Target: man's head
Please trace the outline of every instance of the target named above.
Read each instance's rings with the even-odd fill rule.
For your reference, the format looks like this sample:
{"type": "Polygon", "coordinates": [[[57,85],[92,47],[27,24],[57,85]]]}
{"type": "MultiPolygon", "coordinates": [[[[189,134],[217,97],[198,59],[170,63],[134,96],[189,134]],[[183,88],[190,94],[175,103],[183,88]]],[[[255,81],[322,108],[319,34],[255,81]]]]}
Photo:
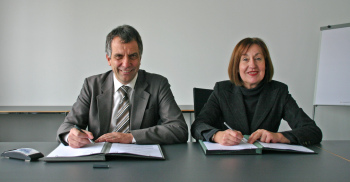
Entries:
{"type": "Polygon", "coordinates": [[[137,30],[132,27],[128,25],[124,25],[118,27],[110,32],[107,36],[106,43],[106,56],[108,63],[111,67],[118,81],[125,85],[129,83],[136,75],[139,69],[141,62],[141,58],[143,47],[141,38],[137,30]]]}
{"type": "Polygon", "coordinates": [[[128,43],[133,40],[135,40],[137,43],[139,51],[139,55],[142,56],[143,50],[143,45],[141,37],[136,29],[129,25],[121,25],[123,26],[119,26],[111,31],[107,36],[106,38],[105,51],[108,56],[109,57],[110,57],[112,52],[111,48],[111,44],[112,40],[116,37],[120,37],[120,38],[124,43],[128,43]]]}

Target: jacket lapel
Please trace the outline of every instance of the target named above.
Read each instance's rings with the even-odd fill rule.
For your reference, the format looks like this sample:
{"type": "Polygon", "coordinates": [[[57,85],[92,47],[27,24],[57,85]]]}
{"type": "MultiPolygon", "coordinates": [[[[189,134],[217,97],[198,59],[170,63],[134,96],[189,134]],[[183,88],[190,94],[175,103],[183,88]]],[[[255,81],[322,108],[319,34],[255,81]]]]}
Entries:
{"type": "Polygon", "coordinates": [[[252,131],[254,131],[258,129],[260,124],[263,122],[266,117],[273,106],[277,97],[278,91],[278,89],[274,89],[269,85],[271,84],[266,84],[264,89],[263,89],[258,101],[256,108],[256,109],[252,122],[252,128],[251,126],[252,131]]]}
{"type": "Polygon", "coordinates": [[[133,104],[132,102],[131,112],[130,116],[131,130],[140,129],[146,108],[149,98],[150,94],[145,91],[145,90],[148,86],[148,84],[145,80],[145,76],[143,71],[139,71],[137,80],[134,89],[133,104]]]}
{"type": "Polygon", "coordinates": [[[233,117],[231,121],[228,121],[229,126],[232,121],[232,126],[237,126],[235,127],[240,128],[240,130],[243,134],[248,133],[249,133],[249,129],[248,122],[246,114],[245,105],[244,106],[243,96],[241,92],[237,86],[234,86],[232,90],[228,90],[224,92],[224,98],[226,99],[229,111],[233,113],[232,114],[233,117]]]}
{"type": "Polygon", "coordinates": [[[112,109],[113,103],[113,94],[114,90],[113,77],[114,75],[112,70],[101,87],[101,94],[97,96],[98,110],[98,114],[100,122],[100,126],[98,127],[101,130],[97,132],[101,134],[109,132],[108,131],[110,126],[112,109]]]}

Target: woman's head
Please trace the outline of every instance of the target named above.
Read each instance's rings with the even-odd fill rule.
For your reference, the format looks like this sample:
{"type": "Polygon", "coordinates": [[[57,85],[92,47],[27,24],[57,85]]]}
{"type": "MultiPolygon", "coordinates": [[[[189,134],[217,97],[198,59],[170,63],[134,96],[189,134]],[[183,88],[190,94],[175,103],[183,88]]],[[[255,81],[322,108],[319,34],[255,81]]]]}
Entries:
{"type": "Polygon", "coordinates": [[[229,78],[234,84],[239,86],[243,86],[249,89],[253,88],[258,85],[262,81],[267,82],[271,81],[274,73],[274,71],[272,63],[268,49],[264,41],[259,38],[245,38],[238,43],[235,47],[232,53],[228,69],[229,78]]]}

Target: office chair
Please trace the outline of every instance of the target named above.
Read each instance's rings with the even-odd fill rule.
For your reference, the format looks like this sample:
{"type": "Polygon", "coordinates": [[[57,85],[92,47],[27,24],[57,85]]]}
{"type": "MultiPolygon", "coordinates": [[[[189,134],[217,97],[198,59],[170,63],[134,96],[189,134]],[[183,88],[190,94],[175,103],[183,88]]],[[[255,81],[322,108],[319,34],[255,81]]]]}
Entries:
{"type": "Polygon", "coordinates": [[[196,118],[207,101],[209,97],[213,91],[212,89],[194,88],[193,89],[194,107],[194,112],[195,118],[196,118]]]}

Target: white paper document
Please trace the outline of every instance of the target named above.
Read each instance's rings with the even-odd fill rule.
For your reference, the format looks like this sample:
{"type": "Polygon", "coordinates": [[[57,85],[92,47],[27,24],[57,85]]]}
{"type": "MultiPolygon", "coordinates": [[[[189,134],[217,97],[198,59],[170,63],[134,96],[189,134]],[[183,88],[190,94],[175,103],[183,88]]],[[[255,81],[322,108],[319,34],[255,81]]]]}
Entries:
{"type": "Polygon", "coordinates": [[[203,142],[208,150],[237,150],[254,149],[258,149],[258,147],[252,144],[248,143],[242,142],[238,145],[229,146],[225,146],[218,143],[214,143],[205,141],[203,142]]]}
{"type": "Polygon", "coordinates": [[[250,149],[269,150],[288,151],[292,152],[311,153],[315,153],[314,151],[306,147],[300,145],[296,145],[277,143],[266,143],[257,141],[253,144],[242,142],[240,144],[231,146],[226,146],[216,143],[209,142],[205,141],[203,141],[203,143],[208,151],[225,151],[223,150],[230,151],[248,150],[250,149]]]}
{"type": "Polygon", "coordinates": [[[265,148],[277,149],[284,150],[290,150],[302,152],[309,153],[314,153],[314,151],[310,149],[309,149],[306,147],[299,145],[284,144],[280,143],[268,143],[258,142],[265,148]]]}
{"type": "Polygon", "coordinates": [[[129,144],[113,143],[109,151],[109,153],[123,153],[139,155],[146,156],[162,157],[162,155],[158,145],[145,145],[129,144]]]}
{"type": "Polygon", "coordinates": [[[102,143],[89,144],[81,148],[73,148],[69,146],[66,146],[61,143],[57,148],[50,153],[47,157],[72,157],[83,156],[101,153],[103,147],[105,143],[104,142],[102,143]]]}
{"type": "Polygon", "coordinates": [[[65,146],[61,144],[46,157],[71,157],[86,156],[96,154],[127,154],[143,156],[148,157],[152,157],[163,158],[163,156],[161,150],[158,145],[146,145],[130,144],[112,143],[100,142],[102,143],[89,144],[81,148],[72,148],[69,146],[65,146]],[[106,144],[110,144],[111,148],[107,149],[106,153],[103,152],[105,145],[110,146],[106,144]]]}

